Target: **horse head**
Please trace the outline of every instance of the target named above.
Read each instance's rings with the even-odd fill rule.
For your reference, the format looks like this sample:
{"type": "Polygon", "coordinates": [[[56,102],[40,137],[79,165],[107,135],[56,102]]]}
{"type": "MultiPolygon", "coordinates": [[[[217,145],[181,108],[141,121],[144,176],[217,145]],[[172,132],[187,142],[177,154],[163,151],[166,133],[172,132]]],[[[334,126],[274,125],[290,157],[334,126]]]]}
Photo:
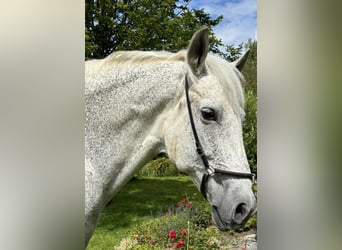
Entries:
{"type": "Polygon", "coordinates": [[[208,29],[204,28],[194,33],[187,51],[185,63],[186,73],[183,79],[183,90],[168,116],[166,126],[165,145],[170,158],[176,165],[179,170],[190,175],[197,187],[212,206],[212,217],[214,222],[220,230],[234,229],[244,224],[256,210],[256,199],[252,190],[252,176],[247,159],[243,143],[242,126],[244,116],[243,103],[243,89],[241,85],[243,78],[240,71],[247,57],[248,52],[235,62],[230,63],[216,56],[209,54],[208,29]]]}

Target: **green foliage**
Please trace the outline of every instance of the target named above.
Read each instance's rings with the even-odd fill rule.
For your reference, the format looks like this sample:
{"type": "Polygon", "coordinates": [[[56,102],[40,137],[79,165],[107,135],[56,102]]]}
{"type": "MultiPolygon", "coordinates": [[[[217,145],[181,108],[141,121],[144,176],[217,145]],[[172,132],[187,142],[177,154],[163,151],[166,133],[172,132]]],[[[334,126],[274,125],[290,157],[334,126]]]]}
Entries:
{"type": "Polygon", "coordinates": [[[223,58],[230,62],[232,62],[238,59],[242,54],[243,42],[236,47],[232,44],[226,45],[225,50],[225,52],[221,52],[221,50],[219,53],[223,58]]]}
{"type": "MultiPolygon", "coordinates": [[[[96,0],[86,0],[85,11],[85,22],[87,35],[86,38],[86,58],[103,58],[114,51],[121,50],[165,50],[174,52],[187,47],[189,41],[194,31],[205,25],[211,28],[219,23],[223,19],[222,15],[213,20],[209,14],[205,13],[204,9],[198,10],[188,8],[189,0],[118,0],[114,1],[96,0]]],[[[210,37],[211,50],[216,53],[222,44],[221,40],[217,39],[211,30],[210,37]]]]}
{"type": "Polygon", "coordinates": [[[249,48],[250,50],[248,58],[246,62],[242,71],[242,73],[246,81],[245,91],[249,91],[251,90],[254,94],[255,95],[257,95],[257,41],[252,41],[250,38],[247,43],[244,44],[245,49],[249,48]]]}
{"type": "Polygon", "coordinates": [[[89,32],[88,28],[86,26],[85,31],[85,58],[86,60],[90,59],[89,56],[90,54],[91,56],[92,51],[96,50],[98,47],[94,42],[94,38],[93,34],[89,32]]]}
{"type": "Polygon", "coordinates": [[[250,218],[246,223],[243,229],[243,230],[247,230],[252,228],[256,228],[257,226],[257,216],[255,215],[251,217],[250,218]]]}
{"type": "Polygon", "coordinates": [[[210,219],[210,213],[207,211],[203,211],[194,206],[194,205],[185,198],[178,203],[176,208],[169,208],[167,212],[160,217],[158,217],[143,223],[135,227],[130,231],[129,238],[130,245],[127,245],[127,239],[123,240],[120,247],[115,249],[156,249],[183,248],[188,247],[188,249],[211,249],[219,247],[219,231],[215,228],[210,228],[208,229],[202,226],[201,221],[204,217],[208,222],[210,219]]]}
{"type": "Polygon", "coordinates": [[[246,113],[245,120],[243,126],[243,139],[248,161],[250,165],[252,172],[256,174],[257,172],[257,98],[255,94],[254,94],[252,90],[250,90],[246,92],[245,97],[245,109],[246,113]]]}
{"type": "Polygon", "coordinates": [[[176,167],[167,156],[163,156],[155,159],[151,161],[147,164],[139,171],[137,175],[140,176],[154,177],[163,176],[177,176],[181,174],[176,167]]]}

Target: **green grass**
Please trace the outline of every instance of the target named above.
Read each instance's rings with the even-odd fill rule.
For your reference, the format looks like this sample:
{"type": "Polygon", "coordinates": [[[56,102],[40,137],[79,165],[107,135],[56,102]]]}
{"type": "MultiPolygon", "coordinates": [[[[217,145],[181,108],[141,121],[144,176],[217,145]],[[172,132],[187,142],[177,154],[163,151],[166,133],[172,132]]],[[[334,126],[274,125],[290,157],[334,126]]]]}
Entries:
{"type": "Polygon", "coordinates": [[[115,197],[110,205],[105,208],[100,217],[97,228],[88,245],[87,250],[96,249],[111,249],[121,241],[121,239],[126,237],[129,229],[136,225],[141,223],[151,218],[151,216],[156,216],[158,212],[167,211],[167,207],[175,204],[185,197],[188,197],[193,203],[203,207],[208,205],[191,180],[188,176],[177,176],[175,177],[143,177],[135,178],[128,183],[115,197]]]}

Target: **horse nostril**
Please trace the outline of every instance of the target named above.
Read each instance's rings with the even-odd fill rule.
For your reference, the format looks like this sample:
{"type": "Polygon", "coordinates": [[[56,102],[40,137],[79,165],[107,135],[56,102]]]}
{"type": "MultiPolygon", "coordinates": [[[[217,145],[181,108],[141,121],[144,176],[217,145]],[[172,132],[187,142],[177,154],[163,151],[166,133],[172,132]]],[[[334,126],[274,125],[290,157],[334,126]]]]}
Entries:
{"type": "Polygon", "coordinates": [[[246,204],[245,203],[241,203],[236,207],[234,216],[233,220],[238,224],[242,224],[244,220],[245,220],[248,215],[248,209],[246,204]]]}

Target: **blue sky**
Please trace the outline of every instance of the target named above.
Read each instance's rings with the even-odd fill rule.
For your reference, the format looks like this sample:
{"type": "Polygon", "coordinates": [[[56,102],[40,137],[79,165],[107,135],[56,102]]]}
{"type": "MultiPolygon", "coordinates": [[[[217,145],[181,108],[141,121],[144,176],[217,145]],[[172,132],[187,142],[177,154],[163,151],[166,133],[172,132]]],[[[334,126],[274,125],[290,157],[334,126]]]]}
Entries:
{"type": "Polygon", "coordinates": [[[248,38],[257,39],[257,0],[192,0],[189,5],[189,7],[197,9],[204,9],[206,13],[210,14],[211,18],[215,18],[220,15],[223,15],[223,19],[218,25],[213,28],[215,35],[222,40],[225,45],[230,44],[238,45],[242,42],[247,42],[248,38]]]}

